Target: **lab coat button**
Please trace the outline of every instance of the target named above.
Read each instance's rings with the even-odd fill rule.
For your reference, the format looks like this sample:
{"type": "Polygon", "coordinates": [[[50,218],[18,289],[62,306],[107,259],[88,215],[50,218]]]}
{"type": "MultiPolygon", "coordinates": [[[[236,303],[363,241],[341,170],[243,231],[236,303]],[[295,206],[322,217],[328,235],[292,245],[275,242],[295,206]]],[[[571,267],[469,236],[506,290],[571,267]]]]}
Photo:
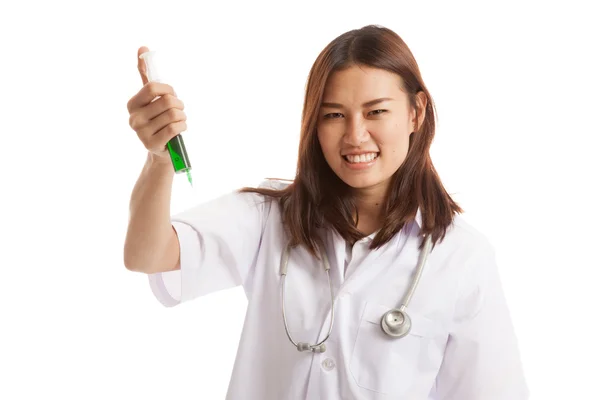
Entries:
{"type": "Polygon", "coordinates": [[[329,358],[327,358],[322,363],[323,370],[330,371],[335,368],[335,364],[333,360],[329,358]]]}

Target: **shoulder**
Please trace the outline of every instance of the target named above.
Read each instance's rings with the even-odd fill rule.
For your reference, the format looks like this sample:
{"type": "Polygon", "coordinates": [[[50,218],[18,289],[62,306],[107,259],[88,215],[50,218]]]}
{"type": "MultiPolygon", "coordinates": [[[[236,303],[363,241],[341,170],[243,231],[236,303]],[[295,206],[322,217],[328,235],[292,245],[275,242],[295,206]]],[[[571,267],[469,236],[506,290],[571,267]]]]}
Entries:
{"type": "MultiPolygon", "coordinates": [[[[272,207],[276,199],[255,191],[243,191],[240,188],[213,196],[175,215],[174,220],[186,222],[187,221],[193,221],[207,223],[211,221],[238,220],[238,221],[247,220],[252,221],[258,219],[265,220],[272,211],[278,207],[272,207]]],[[[279,180],[267,179],[251,189],[272,189],[279,190],[285,187],[285,182],[279,180]]]]}
{"type": "Polygon", "coordinates": [[[496,258],[496,248],[489,236],[481,229],[461,215],[457,215],[448,230],[447,239],[443,241],[445,248],[444,257],[453,260],[453,273],[455,273],[460,286],[465,290],[469,291],[487,285],[490,279],[496,277],[498,272],[498,268],[496,258]]]}
{"type": "Polygon", "coordinates": [[[452,225],[448,228],[448,234],[455,245],[459,245],[471,248],[471,249],[480,248],[489,248],[493,246],[487,234],[468,220],[465,216],[459,214],[454,217],[452,225]]]}
{"type": "Polygon", "coordinates": [[[257,186],[242,188],[245,189],[251,189],[249,190],[243,190],[240,188],[221,196],[214,201],[219,202],[228,199],[235,201],[241,201],[247,204],[254,205],[260,205],[269,207],[275,198],[264,194],[261,192],[265,190],[273,190],[277,191],[285,189],[291,182],[283,180],[270,178],[262,180],[257,186]]]}
{"type": "Polygon", "coordinates": [[[447,271],[452,278],[453,286],[456,290],[456,301],[454,307],[454,317],[456,321],[464,321],[473,318],[484,306],[486,298],[498,296],[498,288],[501,288],[501,282],[495,247],[492,240],[478,227],[463,216],[457,215],[449,231],[447,249],[440,258],[440,264],[445,264],[447,271]]]}
{"type": "Polygon", "coordinates": [[[260,204],[270,212],[272,208],[277,209],[279,208],[275,206],[281,197],[281,192],[290,185],[291,181],[270,178],[262,181],[256,187],[246,188],[251,190],[237,191],[244,196],[248,196],[248,201],[251,201],[256,204],[260,204]]]}
{"type": "Polygon", "coordinates": [[[473,274],[475,269],[481,273],[495,267],[495,256],[496,252],[495,247],[489,236],[482,230],[462,215],[459,214],[454,217],[452,224],[447,228],[446,235],[442,241],[435,246],[439,248],[433,254],[437,253],[437,259],[447,268],[452,268],[453,272],[463,276],[473,274]]]}
{"type": "Polygon", "coordinates": [[[293,181],[288,180],[273,178],[267,178],[261,182],[258,186],[260,188],[279,190],[282,190],[288,187],[292,182],[293,181]]]}
{"type": "Polygon", "coordinates": [[[443,252],[464,251],[471,252],[475,249],[484,248],[488,248],[492,245],[490,239],[486,233],[462,214],[456,214],[453,219],[451,224],[447,228],[444,237],[439,240],[436,246],[445,251],[443,252]]]}
{"type": "Polygon", "coordinates": [[[279,196],[271,196],[268,192],[273,191],[277,192],[283,190],[290,185],[291,181],[270,178],[262,180],[259,184],[254,187],[245,189],[252,189],[243,191],[239,189],[229,195],[239,203],[240,201],[249,207],[251,207],[259,212],[265,220],[273,213],[280,214],[278,204],[279,196]]]}

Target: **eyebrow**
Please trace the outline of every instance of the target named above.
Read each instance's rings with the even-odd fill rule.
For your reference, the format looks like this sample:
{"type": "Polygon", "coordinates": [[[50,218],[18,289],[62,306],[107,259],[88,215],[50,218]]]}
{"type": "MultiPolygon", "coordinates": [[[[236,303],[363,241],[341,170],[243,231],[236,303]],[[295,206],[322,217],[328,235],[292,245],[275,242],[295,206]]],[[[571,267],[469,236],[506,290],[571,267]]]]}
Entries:
{"type": "MultiPolygon", "coordinates": [[[[362,104],[362,108],[370,107],[377,104],[386,101],[390,101],[395,99],[385,97],[387,98],[380,98],[372,100],[369,101],[362,104]]],[[[343,108],[343,105],[342,105],[338,103],[326,102],[322,102],[320,107],[333,108],[343,108]]]]}

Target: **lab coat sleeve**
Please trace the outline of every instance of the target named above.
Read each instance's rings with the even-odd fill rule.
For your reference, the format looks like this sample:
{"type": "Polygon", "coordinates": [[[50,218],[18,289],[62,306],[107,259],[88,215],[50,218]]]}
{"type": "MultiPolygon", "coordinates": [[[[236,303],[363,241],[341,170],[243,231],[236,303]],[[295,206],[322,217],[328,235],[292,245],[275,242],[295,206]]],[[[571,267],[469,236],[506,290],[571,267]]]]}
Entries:
{"type": "Polygon", "coordinates": [[[180,247],[180,270],[150,274],[149,281],[153,294],[165,306],[170,307],[216,291],[233,287],[244,283],[254,263],[259,249],[267,213],[270,206],[268,200],[260,195],[252,193],[240,193],[236,191],[191,208],[173,216],[172,224],[177,233],[180,247]]]}
{"type": "Polygon", "coordinates": [[[436,382],[434,399],[443,400],[525,400],[530,397],[522,366],[516,337],[498,272],[494,247],[485,239],[477,248],[470,260],[465,276],[461,277],[461,283],[456,306],[453,324],[451,328],[443,361],[436,382]]]}

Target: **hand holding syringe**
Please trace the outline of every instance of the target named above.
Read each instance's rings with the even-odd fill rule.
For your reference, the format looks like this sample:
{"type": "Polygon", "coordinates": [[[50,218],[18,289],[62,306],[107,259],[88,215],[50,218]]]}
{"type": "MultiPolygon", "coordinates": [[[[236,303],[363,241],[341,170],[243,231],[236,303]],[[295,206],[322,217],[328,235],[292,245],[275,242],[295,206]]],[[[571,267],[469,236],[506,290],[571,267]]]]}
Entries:
{"type": "Polygon", "coordinates": [[[128,110],[130,114],[130,125],[147,149],[160,160],[170,160],[176,173],[186,173],[190,184],[192,183],[191,172],[191,166],[181,133],[187,129],[186,116],[183,110],[183,103],[177,97],[171,86],[160,82],[157,71],[152,58],[155,52],[151,52],[145,47],[141,47],[138,51],[138,68],[144,86],[128,103],[128,110]]]}

